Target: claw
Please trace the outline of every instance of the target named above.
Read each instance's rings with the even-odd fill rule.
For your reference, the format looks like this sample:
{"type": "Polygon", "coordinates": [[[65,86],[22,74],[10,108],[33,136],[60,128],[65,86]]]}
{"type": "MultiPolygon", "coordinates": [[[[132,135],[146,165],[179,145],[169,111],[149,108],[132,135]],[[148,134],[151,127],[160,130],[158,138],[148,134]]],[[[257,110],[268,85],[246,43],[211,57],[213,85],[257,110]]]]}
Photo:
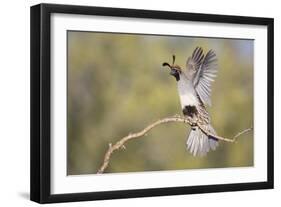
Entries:
{"type": "Polygon", "coordinates": [[[192,122],[191,125],[193,127],[195,127],[197,125],[196,122],[192,122]]]}

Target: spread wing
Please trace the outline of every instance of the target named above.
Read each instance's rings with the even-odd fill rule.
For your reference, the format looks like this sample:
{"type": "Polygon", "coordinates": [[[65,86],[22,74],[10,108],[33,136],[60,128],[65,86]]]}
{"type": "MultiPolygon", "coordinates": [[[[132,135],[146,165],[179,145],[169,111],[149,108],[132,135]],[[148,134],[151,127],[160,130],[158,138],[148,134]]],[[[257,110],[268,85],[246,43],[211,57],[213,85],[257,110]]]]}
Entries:
{"type": "Polygon", "coordinates": [[[204,57],[203,51],[202,48],[196,47],[196,48],[193,52],[192,56],[187,59],[186,66],[187,71],[184,71],[188,74],[185,74],[189,77],[194,77],[194,75],[199,69],[203,61],[204,57]]]}
{"type": "MultiPolygon", "coordinates": [[[[204,104],[209,104],[207,105],[211,106],[211,84],[214,80],[217,74],[217,58],[215,52],[211,49],[206,55],[202,63],[199,67],[198,66],[195,73],[193,76],[193,84],[197,93],[204,104]]],[[[193,54],[194,54],[197,48],[196,48],[193,54]]],[[[195,55],[196,58],[199,55],[195,55]]],[[[200,63],[197,61],[198,65],[200,63]]],[[[195,59],[194,60],[199,60],[197,59],[199,58],[195,59]]],[[[200,59],[201,61],[201,56],[200,59]]]]}

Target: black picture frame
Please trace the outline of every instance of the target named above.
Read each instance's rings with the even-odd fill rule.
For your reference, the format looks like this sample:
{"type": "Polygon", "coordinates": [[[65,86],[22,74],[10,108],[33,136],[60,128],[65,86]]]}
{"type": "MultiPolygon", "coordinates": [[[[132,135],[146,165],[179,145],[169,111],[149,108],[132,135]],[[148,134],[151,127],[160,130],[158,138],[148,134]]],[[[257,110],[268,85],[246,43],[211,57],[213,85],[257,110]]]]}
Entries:
{"type": "Polygon", "coordinates": [[[274,185],[274,149],[273,144],[274,128],[274,81],[273,59],[274,55],[273,45],[274,43],[274,20],[270,18],[202,14],[161,11],[95,7],[47,4],[40,4],[31,7],[31,73],[31,150],[30,199],[37,202],[42,203],[64,202],[124,198],[173,195],[203,193],[230,191],[235,191],[261,189],[271,189],[274,185]],[[50,33],[51,32],[50,17],[51,13],[59,13],[91,15],[122,17],[174,20],[201,22],[242,24],[253,25],[262,25],[267,26],[267,58],[268,62],[267,69],[268,80],[267,85],[267,91],[268,95],[267,100],[267,110],[268,114],[267,121],[267,181],[263,182],[255,182],[232,184],[206,185],[200,186],[173,187],[116,191],[94,192],[63,194],[51,194],[50,172],[51,168],[50,154],[51,146],[50,140],[51,118],[50,110],[51,104],[51,90],[50,86],[51,79],[50,60],[51,56],[50,33]]]}

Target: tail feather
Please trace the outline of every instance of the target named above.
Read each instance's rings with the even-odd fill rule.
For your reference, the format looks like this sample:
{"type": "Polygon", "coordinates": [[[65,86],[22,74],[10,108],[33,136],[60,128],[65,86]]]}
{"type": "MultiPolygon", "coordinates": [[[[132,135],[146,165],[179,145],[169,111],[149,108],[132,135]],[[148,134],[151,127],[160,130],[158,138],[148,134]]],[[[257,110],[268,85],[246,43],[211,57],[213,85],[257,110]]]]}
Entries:
{"type": "MultiPolygon", "coordinates": [[[[187,147],[187,148],[193,155],[194,156],[198,156],[196,155],[202,156],[206,155],[210,150],[210,149],[215,150],[218,145],[218,140],[213,137],[209,136],[209,137],[204,133],[197,127],[195,127],[190,133],[186,143],[187,147]]],[[[216,133],[212,126],[210,125],[205,125],[207,130],[212,134],[216,135],[216,133]]]]}

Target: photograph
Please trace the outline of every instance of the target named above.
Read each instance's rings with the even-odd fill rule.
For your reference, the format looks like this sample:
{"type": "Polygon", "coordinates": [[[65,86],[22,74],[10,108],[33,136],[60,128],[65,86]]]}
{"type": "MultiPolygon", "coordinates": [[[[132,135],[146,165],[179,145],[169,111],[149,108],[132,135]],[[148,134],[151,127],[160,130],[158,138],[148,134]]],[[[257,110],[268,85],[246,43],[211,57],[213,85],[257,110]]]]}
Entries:
{"type": "Polygon", "coordinates": [[[30,181],[30,200],[40,203],[49,203],[161,196],[266,189],[274,189],[274,109],[273,105],[274,89],[273,59],[274,55],[274,18],[221,14],[196,13],[124,8],[55,4],[38,4],[31,7],[30,55],[31,59],[30,76],[31,92],[30,181]]]}
{"type": "Polygon", "coordinates": [[[110,32],[67,30],[67,167],[67,176],[76,175],[122,173],[141,173],[157,171],[200,170],[206,170],[216,168],[247,168],[255,166],[254,147],[254,39],[245,39],[218,37],[184,36],[155,34],[119,33],[110,32]]]}

